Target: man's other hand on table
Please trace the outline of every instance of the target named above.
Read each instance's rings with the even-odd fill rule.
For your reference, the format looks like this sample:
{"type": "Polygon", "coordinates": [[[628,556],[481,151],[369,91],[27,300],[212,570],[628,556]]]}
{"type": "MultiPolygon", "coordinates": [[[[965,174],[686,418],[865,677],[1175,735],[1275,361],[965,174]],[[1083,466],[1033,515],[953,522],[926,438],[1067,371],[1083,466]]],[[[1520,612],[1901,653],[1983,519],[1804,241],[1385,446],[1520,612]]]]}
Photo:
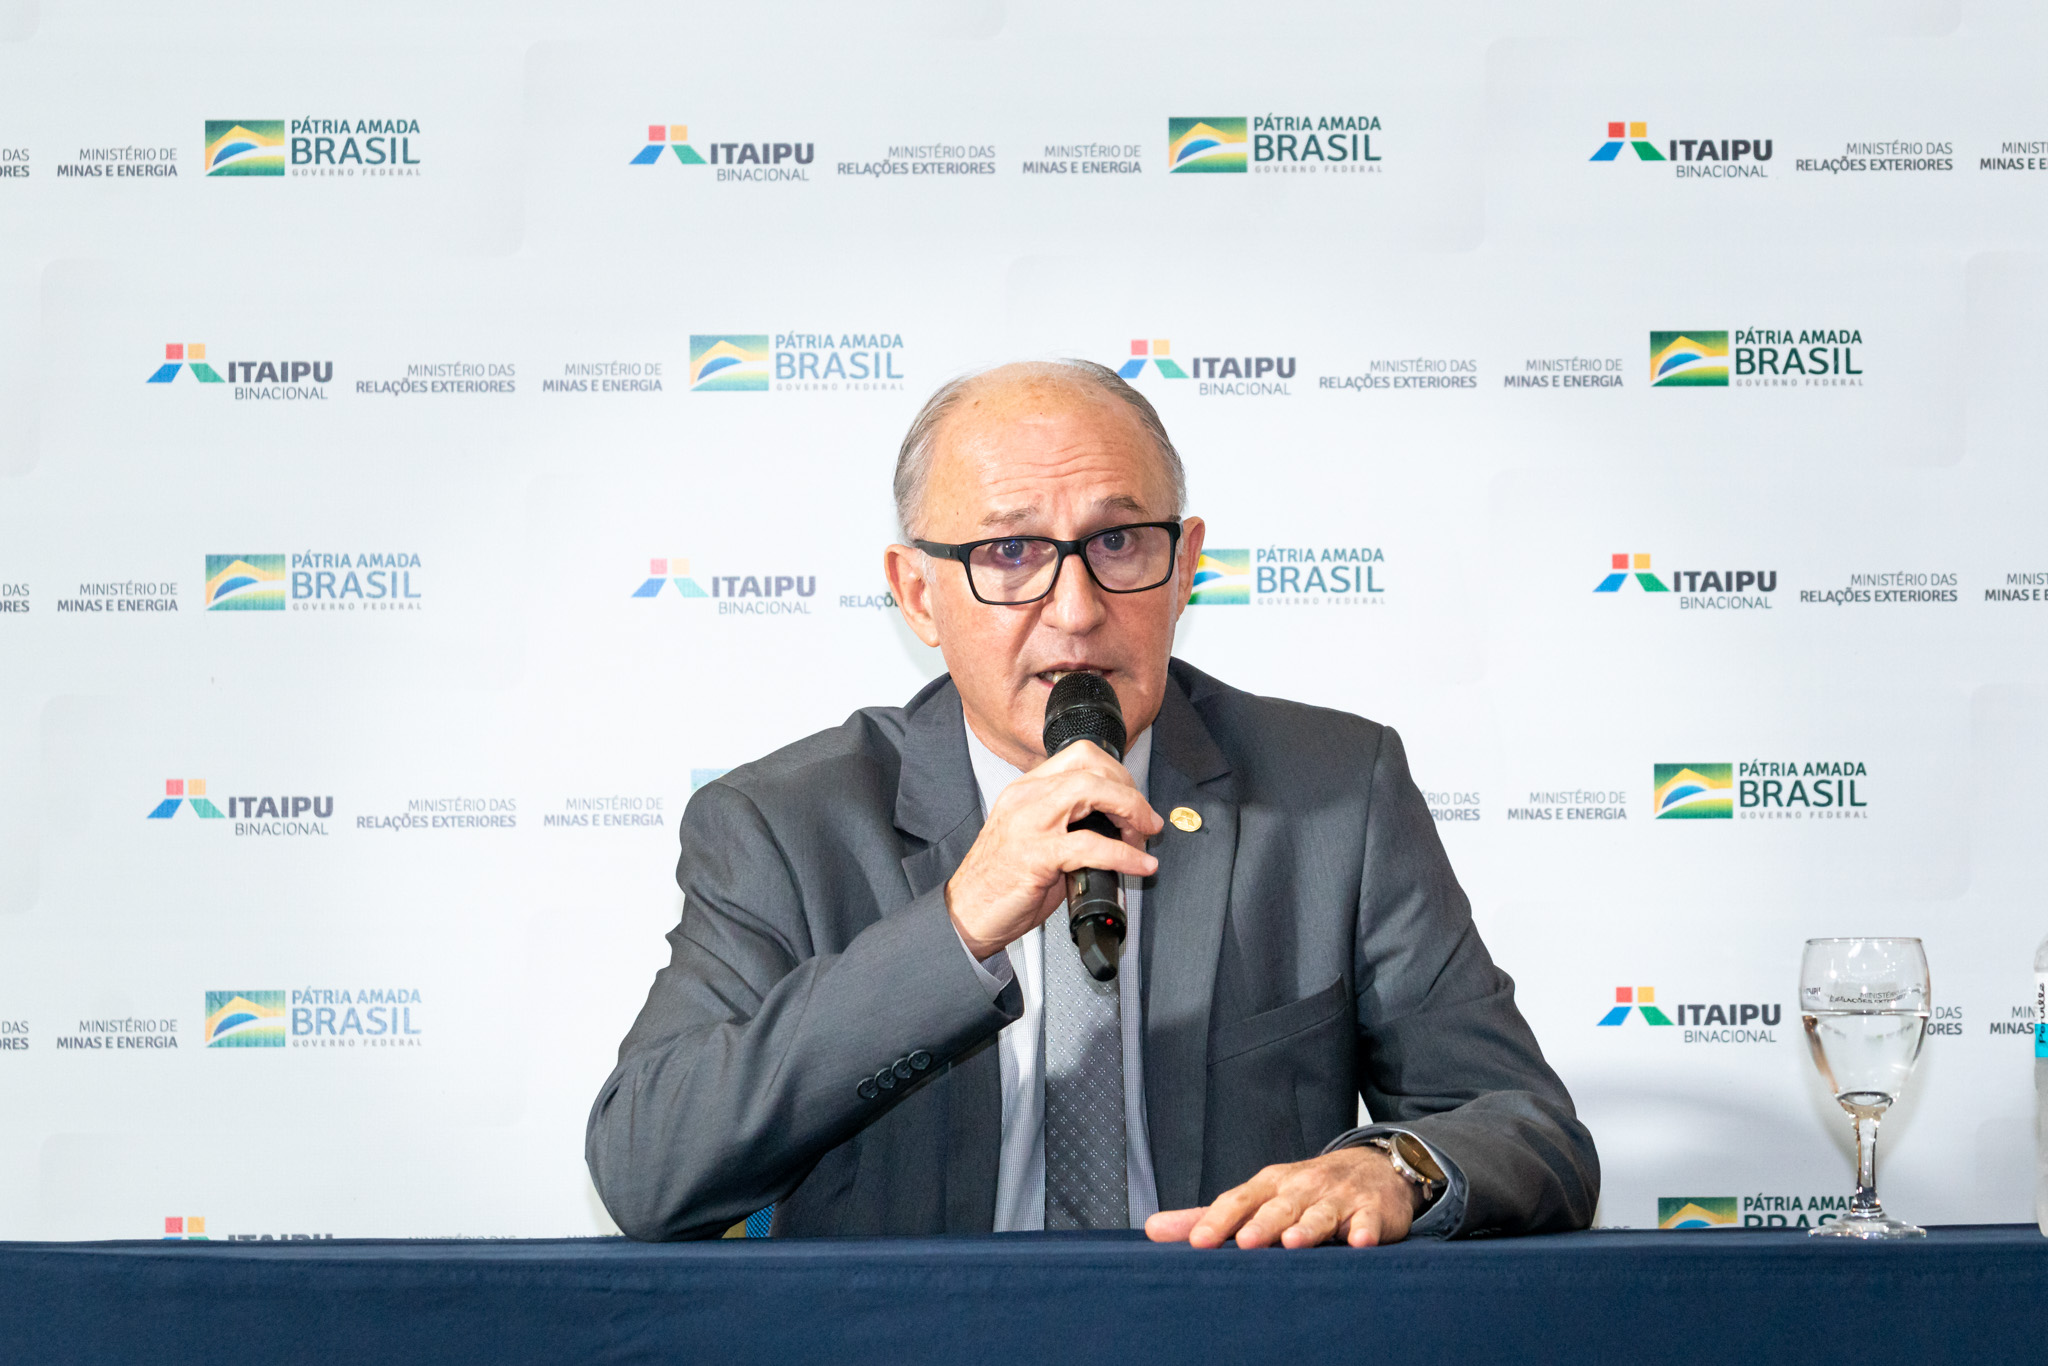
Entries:
{"type": "Polygon", "coordinates": [[[1216,1248],[1234,1235],[1238,1247],[1252,1249],[1277,1244],[1289,1248],[1312,1247],[1337,1239],[1359,1248],[1402,1241],[1420,1210],[1422,1191],[1397,1173],[1385,1153],[1372,1147],[1353,1147],[1294,1163],[1267,1166],[1246,1182],[1223,1193],[1211,1206],[1158,1212],[1145,1222],[1146,1235],[1155,1242],[1185,1241],[1196,1248],[1216,1248]]]}

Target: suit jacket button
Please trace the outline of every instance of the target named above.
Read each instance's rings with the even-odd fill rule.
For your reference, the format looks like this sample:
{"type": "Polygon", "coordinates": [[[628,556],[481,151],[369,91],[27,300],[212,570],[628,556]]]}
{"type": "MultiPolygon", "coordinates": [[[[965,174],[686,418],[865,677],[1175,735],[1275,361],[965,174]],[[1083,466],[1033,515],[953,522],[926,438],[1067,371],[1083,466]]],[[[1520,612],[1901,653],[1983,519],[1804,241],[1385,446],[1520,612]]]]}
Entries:
{"type": "Polygon", "coordinates": [[[872,1081],[884,1091],[893,1090],[898,1083],[892,1067],[885,1067],[876,1074],[872,1081]]]}
{"type": "Polygon", "coordinates": [[[897,1060],[893,1065],[892,1070],[895,1076],[903,1080],[909,1080],[913,1075],[913,1066],[910,1058],[906,1056],[897,1060]]]}
{"type": "Polygon", "coordinates": [[[912,1068],[920,1072],[927,1070],[932,1062],[932,1056],[926,1051],[921,1049],[913,1052],[909,1055],[908,1060],[912,1068]]]}
{"type": "Polygon", "coordinates": [[[872,1078],[864,1078],[857,1084],[857,1093],[863,1099],[870,1100],[875,1099],[878,1093],[876,1080],[872,1078]]]}

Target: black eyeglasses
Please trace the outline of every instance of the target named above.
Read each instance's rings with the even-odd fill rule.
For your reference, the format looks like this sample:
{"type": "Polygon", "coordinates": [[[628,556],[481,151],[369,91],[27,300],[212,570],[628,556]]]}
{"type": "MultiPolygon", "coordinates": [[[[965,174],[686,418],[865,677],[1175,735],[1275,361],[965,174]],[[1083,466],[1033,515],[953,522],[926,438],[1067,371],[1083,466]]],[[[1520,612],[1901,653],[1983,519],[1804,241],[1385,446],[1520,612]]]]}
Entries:
{"type": "Polygon", "coordinates": [[[1160,587],[1171,579],[1181,526],[1177,521],[1127,524],[1106,528],[1076,541],[1034,536],[1008,536],[955,545],[915,539],[913,546],[935,557],[957,560],[966,568],[970,589],[978,601],[991,605],[1026,605],[1051,594],[1067,557],[1079,554],[1096,585],[1108,593],[1135,593],[1160,587]]]}

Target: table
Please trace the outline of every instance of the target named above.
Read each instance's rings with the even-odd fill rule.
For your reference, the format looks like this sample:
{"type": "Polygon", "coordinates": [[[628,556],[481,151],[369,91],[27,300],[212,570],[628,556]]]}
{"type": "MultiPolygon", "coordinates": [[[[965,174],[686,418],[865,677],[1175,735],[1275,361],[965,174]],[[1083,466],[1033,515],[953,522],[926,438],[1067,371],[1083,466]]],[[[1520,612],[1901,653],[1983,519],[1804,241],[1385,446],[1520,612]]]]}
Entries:
{"type": "Polygon", "coordinates": [[[1529,1239],[1296,1252],[1150,1246],[1135,1235],[1006,1235],[945,1240],[735,1240],[689,1245],[640,1245],[625,1240],[0,1243],[0,1362],[15,1363],[285,1363],[568,1363],[572,1362],[885,1363],[1254,1362],[1450,1363],[1799,1362],[2023,1363],[2048,1359],[2048,1242],[2031,1226],[1936,1227],[1921,1241],[1866,1246],[1779,1230],[1601,1231],[1529,1239]]]}

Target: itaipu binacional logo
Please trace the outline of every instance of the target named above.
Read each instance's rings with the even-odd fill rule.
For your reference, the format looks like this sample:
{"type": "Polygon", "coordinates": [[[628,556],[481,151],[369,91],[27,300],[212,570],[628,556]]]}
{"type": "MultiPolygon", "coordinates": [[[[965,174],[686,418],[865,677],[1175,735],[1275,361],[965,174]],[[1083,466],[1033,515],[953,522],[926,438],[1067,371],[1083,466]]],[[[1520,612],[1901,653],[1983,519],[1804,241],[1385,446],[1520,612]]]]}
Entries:
{"type": "Polygon", "coordinates": [[[1751,569],[1667,570],[1661,575],[1651,572],[1652,556],[1645,552],[1611,554],[1609,570],[1592,591],[1598,594],[1620,594],[1632,578],[1645,594],[1671,594],[1682,610],[1770,610],[1779,575],[1776,569],[1751,569]]]}
{"type": "Polygon", "coordinates": [[[1729,387],[1729,336],[1727,331],[1690,330],[1686,331],[1652,331],[1649,335],[1652,387],[1729,387]]]}
{"type": "Polygon", "coordinates": [[[705,154],[700,154],[690,140],[687,124],[646,124],[646,141],[628,164],[635,166],[652,166],[665,160],[664,153],[671,152],[679,164],[714,167],[714,183],[810,182],[816,144],[808,141],[705,141],[705,154]]]}
{"type": "Polygon", "coordinates": [[[207,176],[259,176],[282,177],[286,174],[285,120],[207,120],[205,126],[204,172],[207,176]]]}
{"type": "Polygon", "coordinates": [[[207,797],[207,781],[203,779],[167,779],[165,783],[165,797],[149,812],[148,819],[169,819],[175,816],[183,805],[189,804],[195,815],[203,819],[223,819],[224,815],[207,797]]]}
{"type": "Polygon", "coordinates": [[[690,339],[690,362],[689,377],[691,390],[717,392],[729,391],[766,392],[770,386],[770,337],[766,334],[693,334],[690,339]]]}
{"type": "Polygon", "coordinates": [[[1298,357],[1266,355],[1184,355],[1185,367],[1173,357],[1170,339],[1137,339],[1130,341],[1129,354],[1118,367],[1117,373],[1126,380],[1137,380],[1146,374],[1148,366],[1161,378],[1175,380],[1198,379],[1197,392],[1200,396],[1236,397],[1241,396],[1290,396],[1288,382],[1293,380],[1298,370],[1298,357]]]}
{"type": "Polygon", "coordinates": [[[1607,139],[1589,159],[1594,162],[1613,162],[1626,145],[1633,150],[1638,160],[1659,162],[1667,160],[1647,138],[1647,124],[1642,121],[1609,121],[1607,125],[1607,139]]]}
{"type": "Polygon", "coordinates": [[[295,795],[225,795],[226,813],[207,797],[207,781],[195,779],[169,779],[165,785],[166,795],[147,813],[148,820],[170,820],[186,805],[190,805],[195,815],[204,820],[232,820],[232,831],[236,837],[307,836],[325,837],[329,832],[321,822],[333,817],[335,799],[332,795],[322,796],[295,795]]]}
{"type": "Polygon", "coordinates": [[[1739,1226],[1738,1198],[1732,1197],[1658,1197],[1658,1228],[1663,1230],[1686,1229],[1700,1229],[1739,1226]]]}
{"type": "Polygon", "coordinates": [[[209,991],[205,992],[204,1045],[208,1048],[282,1048],[286,1046],[286,992],[282,990],[261,991],[209,991]]]}
{"type": "Polygon", "coordinates": [[[672,152],[680,163],[688,165],[705,165],[705,160],[689,145],[687,125],[650,124],[647,129],[647,143],[629,164],[637,166],[652,165],[661,160],[664,152],[672,152]]]}
{"type": "Polygon", "coordinates": [[[1169,118],[1169,173],[1244,173],[1247,169],[1247,117],[1169,118]]]}
{"type": "Polygon", "coordinates": [[[282,554],[208,554],[206,558],[204,601],[206,611],[286,611],[286,556],[282,554]]]}
{"type": "MultiPolygon", "coordinates": [[[[703,576],[710,586],[709,593],[692,573],[691,560],[673,556],[648,560],[648,574],[630,595],[632,599],[651,599],[661,596],[672,581],[679,598],[716,600],[718,616],[783,616],[812,615],[818,584],[818,575],[789,573],[720,574],[703,576]]],[[[840,606],[853,605],[843,598],[840,606]]]]}
{"type": "Polygon", "coordinates": [[[1654,764],[1653,810],[1655,819],[1732,819],[1734,791],[1733,764],[1654,764]]]}
{"type": "Polygon", "coordinates": [[[649,559],[648,577],[630,595],[637,600],[658,597],[672,580],[679,597],[708,599],[710,595],[690,577],[690,559],[683,557],[649,559]]]}
{"type": "Polygon", "coordinates": [[[1669,164],[1678,179],[1768,179],[1766,164],[1773,156],[1774,138],[1670,138],[1661,151],[1648,139],[1645,121],[1610,121],[1606,123],[1607,137],[1588,159],[1593,162],[1615,162],[1621,158],[1624,147],[1633,150],[1637,161],[1669,164]]]}
{"type": "Polygon", "coordinates": [[[1599,1028],[1621,1028],[1636,1014],[1650,1027],[1678,1027],[1678,1034],[1655,1036],[1668,1042],[1676,1040],[1690,1046],[1774,1046],[1778,1041],[1773,1031],[1783,1019],[1783,1003],[1757,1002],[1681,1002],[1662,1008],[1656,1003],[1656,989],[1650,986],[1617,986],[1613,1004],[1596,1023],[1599,1028]]]}
{"type": "Polygon", "coordinates": [[[207,364],[207,349],[205,343],[169,343],[165,346],[164,361],[147,379],[147,383],[170,383],[177,378],[182,369],[189,368],[197,381],[204,383],[224,383],[224,379],[207,364]]]}
{"type": "Polygon", "coordinates": [[[301,360],[221,361],[219,371],[210,362],[206,343],[166,343],[162,362],[147,376],[146,384],[172,384],[186,368],[200,384],[226,384],[235,401],[326,401],[327,393],[323,387],[333,379],[334,361],[301,360]]]}

